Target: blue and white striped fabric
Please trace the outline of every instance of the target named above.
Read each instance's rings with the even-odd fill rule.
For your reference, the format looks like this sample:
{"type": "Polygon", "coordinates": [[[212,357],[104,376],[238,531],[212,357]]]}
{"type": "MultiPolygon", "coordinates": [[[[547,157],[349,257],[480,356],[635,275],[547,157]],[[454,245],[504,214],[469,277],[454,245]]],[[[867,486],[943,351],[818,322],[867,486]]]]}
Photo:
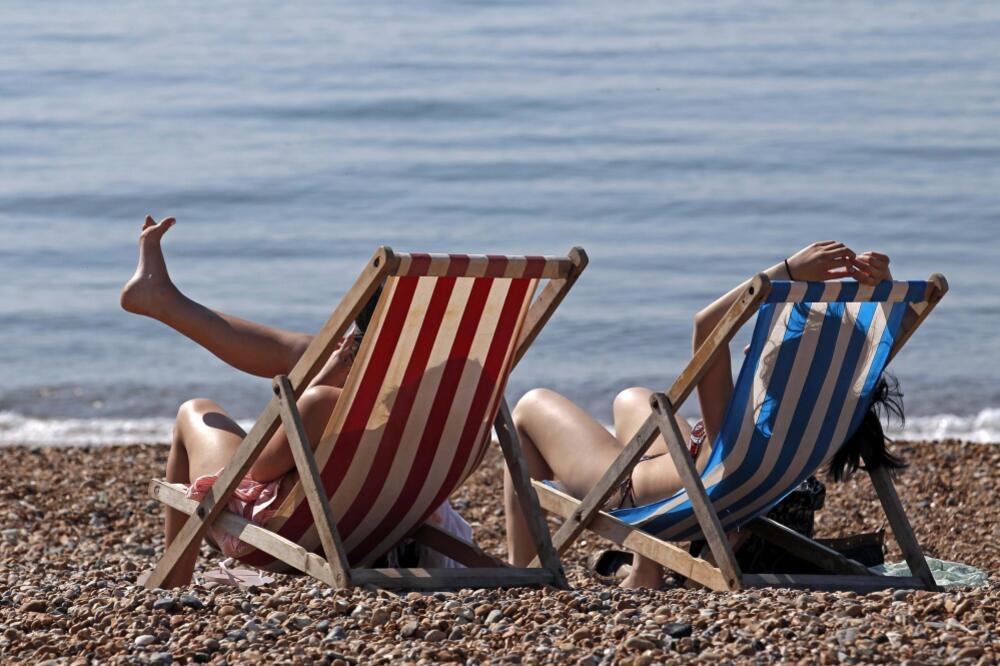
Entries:
{"type": "MultiPolygon", "coordinates": [[[[869,287],[853,281],[812,283],[776,281],[758,312],[751,342],[721,428],[701,477],[725,530],[734,529],[769,510],[829,460],[857,428],[869,404],[872,391],[884,369],[908,304],[926,301],[927,282],[885,282],[869,287]]],[[[663,500],[640,507],[611,511],[613,516],[668,541],[686,541],[700,538],[701,532],[685,490],[663,500]]]]}

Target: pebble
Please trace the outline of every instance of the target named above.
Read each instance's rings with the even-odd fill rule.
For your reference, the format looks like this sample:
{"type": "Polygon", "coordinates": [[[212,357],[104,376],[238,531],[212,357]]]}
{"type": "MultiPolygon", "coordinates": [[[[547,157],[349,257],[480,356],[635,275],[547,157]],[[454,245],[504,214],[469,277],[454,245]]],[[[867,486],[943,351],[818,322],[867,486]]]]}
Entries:
{"type": "Polygon", "coordinates": [[[984,655],[985,651],[981,646],[969,646],[961,649],[954,654],[954,660],[973,659],[979,659],[984,655]]]}
{"type": "Polygon", "coordinates": [[[156,642],[156,637],[150,634],[144,634],[139,636],[134,640],[134,644],[138,647],[144,647],[156,642]]]}
{"type": "Polygon", "coordinates": [[[856,618],[861,617],[864,613],[864,609],[861,605],[857,604],[851,604],[846,607],[843,611],[843,615],[847,617],[856,618]]]}
{"type": "Polygon", "coordinates": [[[188,594],[184,594],[179,597],[179,601],[182,606],[196,610],[202,610],[206,605],[196,596],[188,594]]]}
{"type": "Polygon", "coordinates": [[[495,609],[490,611],[486,618],[485,623],[487,625],[491,625],[499,621],[503,618],[503,614],[501,610],[495,609]]]}
{"type": "Polygon", "coordinates": [[[677,639],[691,636],[693,632],[693,628],[691,624],[679,622],[675,622],[662,625],[662,630],[664,634],[673,638],[677,639]]]}
{"type": "Polygon", "coordinates": [[[419,624],[415,621],[410,621],[402,625],[400,629],[400,635],[404,638],[409,638],[413,637],[417,635],[419,631],[419,624]]]}
{"type": "Polygon", "coordinates": [[[647,639],[636,636],[631,636],[625,642],[625,647],[628,648],[641,651],[653,649],[655,646],[653,642],[647,639]]]}
{"type": "Polygon", "coordinates": [[[23,613],[34,612],[44,612],[46,609],[46,604],[43,600],[35,599],[29,599],[22,603],[19,610],[23,613]]]}
{"type": "Polygon", "coordinates": [[[167,612],[172,612],[176,610],[178,606],[176,598],[171,597],[165,597],[155,601],[153,604],[153,610],[161,610],[167,612]]]}
{"type": "Polygon", "coordinates": [[[429,642],[438,642],[442,641],[446,639],[446,634],[442,631],[438,629],[433,629],[428,631],[424,637],[425,640],[429,642]]]}

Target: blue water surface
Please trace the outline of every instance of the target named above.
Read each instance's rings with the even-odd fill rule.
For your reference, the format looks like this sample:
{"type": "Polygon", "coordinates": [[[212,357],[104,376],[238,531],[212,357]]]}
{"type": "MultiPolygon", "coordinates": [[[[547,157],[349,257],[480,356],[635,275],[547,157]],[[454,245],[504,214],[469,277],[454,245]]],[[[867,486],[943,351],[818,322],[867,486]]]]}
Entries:
{"type": "Polygon", "coordinates": [[[184,398],[209,393],[241,418],[251,417],[269,396],[267,382],[240,376],[169,329],[119,310],[118,289],[134,268],[137,233],[146,212],[180,220],[165,242],[172,277],[187,294],[209,306],[285,328],[316,330],[378,244],[411,251],[560,253],[582,244],[593,263],[512,379],[510,397],[541,384],[565,392],[606,422],[613,393],[634,383],[664,388],[688,356],[691,315],[720,293],[813,240],[831,238],[891,254],[896,277],[919,279],[936,270],[948,276],[952,292],[895,363],[911,414],[973,414],[1000,404],[1000,270],[1000,4],[964,2],[588,2],[502,3],[46,2],[6,1],[0,36],[0,412],[54,418],[170,416],[184,398]]]}

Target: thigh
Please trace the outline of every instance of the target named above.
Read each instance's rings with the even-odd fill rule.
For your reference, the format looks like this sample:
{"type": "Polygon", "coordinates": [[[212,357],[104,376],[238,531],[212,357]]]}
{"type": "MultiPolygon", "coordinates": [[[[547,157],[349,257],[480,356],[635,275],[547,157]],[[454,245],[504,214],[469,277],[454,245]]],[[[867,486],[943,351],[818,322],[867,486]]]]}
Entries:
{"type": "Polygon", "coordinates": [[[213,401],[205,399],[196,399],[184,403],[179,411],[176,425],[187,454],[190,477],[192,481],[200,476],[215,474],[229,463],[246,434],[245,432],[225,410],[213,401]]]}
{"type": "Polygon", "coordinates": [[[524,396],[515,410],[515,417],[519,430],[529,438],[550,469],[554,478],[561,482],[572,495],[581,497],[591,490],[621,451],[620,445],[606,428],[581,408],[560,394],[544,389],[535,389],[524,396]]]}

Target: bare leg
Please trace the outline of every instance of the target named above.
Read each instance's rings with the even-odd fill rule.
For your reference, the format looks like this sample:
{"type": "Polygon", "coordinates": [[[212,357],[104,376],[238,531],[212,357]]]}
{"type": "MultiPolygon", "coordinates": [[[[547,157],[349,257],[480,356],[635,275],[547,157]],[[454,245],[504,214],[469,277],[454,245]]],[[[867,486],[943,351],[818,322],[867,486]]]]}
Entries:
{"type": "MultiPolygon", "coordinates": [[[[538,479],[558,479],[573,496],[581,497],[593,487],[620,451],[620,446],[605,428],[580,408],[561,395],[545,389],[534,389],[524,396],[514,410],[513,417],[531,477],[538,479]]],[[[535,557],[536,551],[510,480],[509,473],[505,473],[505,504],[509,561],[516,566],[525,566],[535,557]]]]}
{"type": "MultiPolygon", "coordinates": [[[[615,400],[615,414],[617,439],[587,413],[563,396],[548,390],[537,389],[525,395],[514,410],[514,419],[531,476],[541,479],[555,478],[565,485],[568,493],[582,498],[598,481],[649,414],[649,389],[629,389],[615,400]]],[[[642,504],[671,494],[680,487],[680,481],[668,455],[636,465],[633,477],[637,501],[642,504]]],[[[509,558],[514,565],[523,566],[534,557],[535,551],[508,476],[505,476],[505,500],[509,558]]],[[[662,568],[653,561],[637,557],[630,575],[622,582],[623,587],[634,588],[638,587],[657,588],[662,584],[662,568]]],[[[665,442],[660,438],[651,447],[651,454],[666,453],[665,442]]],[[[688,434],[690,427],[681,420],[682,433],[688,434]]]]}
{"type": "Polygon", "coordinates": [[[124,310],[156,319],[176,330],[208,350],[233,367],[253,375],[271,377],[289,372],[310,342],[312,336],[277,329],[212,310],[192,300],[180,292],[170,279],[161,248],[161,238],[175,222],[174,218],[167,218],[158,223],[147,215],[139,241],[139,259],[136,272],[124,287],[121,296],[121,304],[124,310]]]}
{"type": "MultiPolygon", "coordinates": [[[[215,403],[206,399],[194,399],[182,404],[178,413],[167,463],[167,482],[188,484],[199,476],[216,473],[228,463],[245,435],[241,428],[215,403]]],[[[185,552],[162,584],[165,589],[189,584],[201,544],[195,540],[185,552]]],[[[166,511],[165,528],[166,546],[170,545],[188,518],[184,513],[168,507],[166,511]]]]}
{"type": "MultiPolygon", "coordinates": [[[[209,399],[195,399],[184,403],[179,410],[167,463],[166,477],[168,482],[187,484],[201,476],[215,474],[229,463],[245,436],[245,432],[219,405],[209,399]]],[[[310,443],[315,448],[340,394],[340,389],[322,386],[308,389],[297,402],[310,443]]],[[[279,478],[294,466],[283,427],[274,435],[250,471],[250,476],[258,481],[265,482],[279,478]]],[[[193,542],[162,585],[166,588],[189,585],[201,543],[193,542]]],[[[186,514],[168,507],[166,511],[165,526],[166,546],[170,545],[188,518],[186,514]]]]}

